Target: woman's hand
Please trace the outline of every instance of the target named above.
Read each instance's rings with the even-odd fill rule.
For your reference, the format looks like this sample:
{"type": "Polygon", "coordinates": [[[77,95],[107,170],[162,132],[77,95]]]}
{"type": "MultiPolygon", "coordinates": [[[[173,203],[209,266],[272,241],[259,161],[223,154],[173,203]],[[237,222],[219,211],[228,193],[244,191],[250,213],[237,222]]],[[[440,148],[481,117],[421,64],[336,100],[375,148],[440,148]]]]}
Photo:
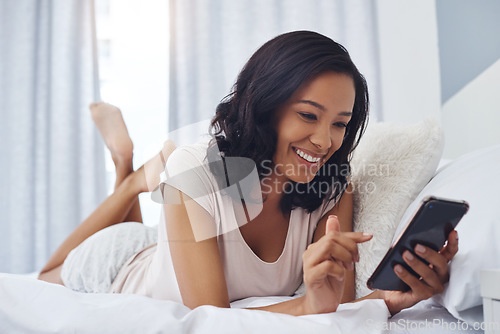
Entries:
{"type": "Polygon", "coordinates": [[[403,309],[410,307],[421,301],[429,298],[444,291],[444,284],[449,281],[449,263],[458,251],[458,235],[456,231],[452,231],[449,235],[447,245],[437,252],[427,247],[421,245],[417,245],[414,250],[417,255],[428,262],[428,266],[408,251],[403,254],[403,259],[415,272],[421,276],[421,280],[410,273],[401,265],[396,265],[394,268],[396,275],[402,280],[412,289],[407,292],[393,291],[380,291],[381,296],[385,301],[391,314],[397,313],[403,309]]]}
{"type": "Polygon", "coordinates": [[[344,281],[346,270],[353,270],[354,266],[354,262],[359,262],[359,257],[357,244],[370,240],[373,235],[360,232],[340,232],[340,226],[337,216],[329,216],[326,225],[326,231],[324,236],[316,242],[310,245],[303,254],[303,259],[304,281],[306,288],[306,294],[304,300],[304,308],[306,314],[311,314],[335,312],[342,298],[344,287],[344,281]]]}

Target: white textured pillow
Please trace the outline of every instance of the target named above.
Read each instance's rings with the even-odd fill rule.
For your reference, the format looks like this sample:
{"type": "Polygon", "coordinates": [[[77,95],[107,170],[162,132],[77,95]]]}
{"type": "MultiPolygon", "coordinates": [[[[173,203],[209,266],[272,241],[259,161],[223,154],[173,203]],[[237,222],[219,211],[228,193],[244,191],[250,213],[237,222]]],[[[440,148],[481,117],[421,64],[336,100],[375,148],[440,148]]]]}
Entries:
{"type": "Polygon", "coordinates": [[[366,285],[368,279],[390,246],[395,229],[407,207],[427,183],[434,174],[442,153],[443,145],[443,139],[438,120],[434,118],[428,118],[421,122],[413,125],[399,125],[388,123],[379,123],[369,124],[366,132],[359,145],[355,150],[352,161],[352,182],[354,189],[353,195],[354,207],[353,227],[355,231],[371,232],[375,235],[371,241],[359,245],[360,261],[356,265],[356,298],[361,297],[371,292],[366,285]]]}
{"type": "Polygon", "coordinates": [[[460,222],[456,229],[459,235],[459,250],[450,265],[450,281],[443,293],[434,297],[434,300],[446,308],[454,317],[467,321],[477,321],[475,307],[481,305],[480,284],[479,271],[485,269],[500,269],[500,145],[476,151],[463,156],[444,166],[420,193],[406,211],[398,227],[398,234],[418,207],[422,199],[429,195],[468,201],[470,206],[469,211],[460,222]]]}

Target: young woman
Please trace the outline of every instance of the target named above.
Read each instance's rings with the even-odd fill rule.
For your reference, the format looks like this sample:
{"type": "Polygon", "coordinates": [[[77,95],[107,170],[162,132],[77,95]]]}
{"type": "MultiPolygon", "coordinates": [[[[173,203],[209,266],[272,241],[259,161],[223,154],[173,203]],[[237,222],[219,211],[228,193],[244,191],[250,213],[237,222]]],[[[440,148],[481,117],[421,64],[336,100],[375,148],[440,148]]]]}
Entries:
{"type": "MultiPolygon", "coordinates": [[[[354,263],[359,261],[357,244],[371,240],[371,234],[352,231],[352,199],[349,182],[349,159],[363,132],[368,115],[368,95],[366,83],[344,48],[327,37],[311,32],[299,31],[281,35],[263,45],[249,60],[238,77],[232,93],[218,106],[211,128],[214,138],[206,142],[179,148],[171,154],[172,144],[166,145],[161,155],[166,163],[167,181],[162,185],[165,221],[159,225],[157,244],[148,232],[138,232],[136,224],[119,224],[105,228],[134,216],[139,217],[136,197],[139,192],[150,190],[158,184],[158,174],[163,165],[160,156],[136,172],[131,172],[131,143],[117,110],[108,105],[98,105],[96,115],[107,115],[103,110],[113,110],[114,120],[96,122],[117,164],[117,189],[58,249],[40,275],[40,279],[62,283],[77,290],[143,294],[151,297],[179,301],[191,308],[206,304],[229,308],[231,301],[251,296],[292,295],[303,280],[306,288],[305,296],[259,309],[296,315],[334,312],[340,303],[354,301],[354,263]],[[246,169],[230,163],[239,160],[253,162],[254,178],[250,172],[234,180],[234,169],[246,169]],[[113,251],[122,239],[139,233],[145,235],[123,244],[126,252],[113,251]],[[119,231],[128,230],[133,225],[134,232],[127,234],[119,231]],[[111,125],[120,123],[121,130],[113,129],[111,125]],[[100,249],[104,243],[108,251],[100,249]],[[102,260],[109,257],[111,263],[102,260]]],[[[439,252],[417,245],[415,252],[432,265],[425,265],[409,252],[404,255],[405,260],[422,278],[416,278],[399,265],[394,272],[412,288],[409,292],[377,291],[363,298],[383,298],[392,314],[443,291],[443,286],[449,279],[448,263],[459,249],[456,231],[450,234],[447,245],[439,252]]]]}

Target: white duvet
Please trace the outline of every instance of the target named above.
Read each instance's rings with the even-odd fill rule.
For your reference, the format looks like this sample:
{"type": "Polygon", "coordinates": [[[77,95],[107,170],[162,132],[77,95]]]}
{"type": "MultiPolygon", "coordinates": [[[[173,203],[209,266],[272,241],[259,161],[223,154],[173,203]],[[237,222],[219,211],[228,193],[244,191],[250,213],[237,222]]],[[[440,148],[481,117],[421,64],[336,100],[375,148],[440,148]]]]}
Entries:
{"type": "Polygon", "coordinates": [[[0,333],[142,333],[288,333],[326,333],[330,334],[349,333],[483,333],[470,327],[464,328],[464,323],[456,319],[445,309],[428,302],[419,303],[413,308],[403,311],[391,318],[385,303],[381,300],[371,300],[341,305],[335,313],[297,317],[263,311],[241,309],[245,307],[260,306],[290,299],[290,297],[249,298],[232,303],[232,309],[204,306],[191,310],[183,305],[175,302],[158,300],[136,295],[112,294],[88,294],[75,292],[65,287],[40,281],[28,276],[0,273],[0,333]]]}
{"type": "Polygon", "coordinates": [[[209,306],[204,306],[191,310],[180,304],[168,301],[156,300],[136,295],[102,294],[85,294],[75,292],[64,287],[13,274],[0,274],[0,333],[188,333],[321,333],[377,333],[383,330],[374,330],[372,324],[386,322],[390,315],[383,300],[370,300],[357,303],[341,305],[337,312],[328,314],[297,317],[262,311],[240,309],[240,307],[268,304],[288,299],[284,297],[251,298],[233,303],[233,308],[225,309],[209,306]]]}

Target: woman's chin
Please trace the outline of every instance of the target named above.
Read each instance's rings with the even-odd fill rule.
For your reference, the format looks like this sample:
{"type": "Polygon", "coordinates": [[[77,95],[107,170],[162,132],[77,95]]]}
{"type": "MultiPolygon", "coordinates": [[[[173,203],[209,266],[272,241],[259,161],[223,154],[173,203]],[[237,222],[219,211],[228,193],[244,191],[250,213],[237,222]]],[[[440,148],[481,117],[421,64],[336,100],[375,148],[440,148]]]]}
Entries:
{"type": "Polygon", "coordinates": [[[294,175],[288,176],[288,178],[289,180],[297,183],[306,184],[312,181],[316,175],[314,174],[309,174],[305,175],[304,174],[300,175],[294,175]]]}

